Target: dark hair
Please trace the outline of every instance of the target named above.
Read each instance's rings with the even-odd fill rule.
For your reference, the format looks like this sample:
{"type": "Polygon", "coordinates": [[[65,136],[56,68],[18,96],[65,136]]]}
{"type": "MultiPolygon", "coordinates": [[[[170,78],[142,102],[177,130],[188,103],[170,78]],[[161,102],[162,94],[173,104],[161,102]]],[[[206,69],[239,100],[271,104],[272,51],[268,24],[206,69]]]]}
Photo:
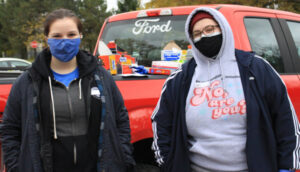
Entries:
{"type": "Polygon", "coordinates": [[[70,10],[61,8],[62,9],[59,9],[55,10],[48,14],[45,20],[44,25],[44,35],[47,36],[48,36],[50,27],[52,23],[58,19],[69,18],[71,18],[76,22],[79,33],[82,33],[82,24],[79,18],[70,10]]]}

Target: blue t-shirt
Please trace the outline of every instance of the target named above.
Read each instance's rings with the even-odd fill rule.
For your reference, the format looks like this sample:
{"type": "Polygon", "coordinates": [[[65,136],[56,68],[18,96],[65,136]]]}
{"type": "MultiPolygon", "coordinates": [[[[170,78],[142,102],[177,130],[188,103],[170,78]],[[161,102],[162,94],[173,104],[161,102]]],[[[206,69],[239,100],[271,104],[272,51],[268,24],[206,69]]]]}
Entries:
{"type": "Polygon", "coordinates": [[[69,86],[70,82],[78,78],[79,76],[79,71],[78,66],[75,70],[70,73],[65,74],[61,74],[57,73],[52,70],[55,81],[56,80],[62,83],[67,87],[69,86]]]}

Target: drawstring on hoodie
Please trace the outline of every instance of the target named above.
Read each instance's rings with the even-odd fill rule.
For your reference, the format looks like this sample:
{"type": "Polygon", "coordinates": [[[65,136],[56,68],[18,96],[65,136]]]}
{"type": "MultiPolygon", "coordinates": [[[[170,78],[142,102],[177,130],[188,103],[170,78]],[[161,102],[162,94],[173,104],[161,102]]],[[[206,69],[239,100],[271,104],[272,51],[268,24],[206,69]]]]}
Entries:
{"type": "Polygon", "coordinates": [[[57,139],[56,123],[55,114],[55,110],[54,101],[52,87],[51,77],[49,76],[48,76],[50,91],[51,100],[52,104],[52,108],[53,122],[54,137],[54,139],[57,139]]]}
{"type": "Polygon", "coordinates": [[[210,68],[210,62],[211,61],[207,60],[208,64],[208,75],[209,87],[211,85],[211,81],[210,68]]]}
{"type": "Polygon", "coordinates": [[[219,64],[221,76],[221,80],[223,89],[226,90],[225,85],[225,79],[222,66],[221,62],[221,58],[219,58],[219,64]]]}
{"type": "MultiPolygon", "coordinates": [[[[196,10],[195,10],[188,16],[187,21],[185,25],[185,32],[186,36],[189,40],[190,44],[193,45],[192,48],[192,53],[196,62],[197,66],[207,65],[208,69],[205,72],[205,74],[208,78],[208,83],[211,84],[212,80],[213,79],[214,79],[213,73],[210,72],[213,70],[210,70],[211,66],[215,66],[215,65],[219,67],[221,77],[220,79],[222,83],[221,85],[226,91],[226,83],[225,81],[226,77],[225,75],[226,71],[228,71],[221,65],[225,65],[222,62],[230,60],[235,60],[234,47],[234,41],[232,31],[225,17],[219,12],[214,10],[215,9],[204,8],[200,8],[196,10]],[[191,23],[193,19],[199,12],[205,12],[212,16],[217,23],[219,24],[219,28],[221,29],[222,39],[222,44],[218,53],[215,57],[208,57],[201,53],[199,49],[197,47],[195,43],[198,40],[194,40],[192,35],[190,31],[191,23]],[[219,59],[219,62],[215,61],[219,59]],[[225,74],[223,71],[225,69],[225,74]],[[219,64],[214,64],[217,63],[219,64]]],[[[214,34],[220,34],[216,32],[215,32],[214,34]]]]}
{"type": "MultiPolygon", "coordinates": [[[[54,138],[55,139],[59,138],[57,136],[56,124],[55,111],[54,99],[53,94],[53,93],[51,77],[49,76],[48,78],[49,82],[50,92],[52,107],[53,122],[54,138]]],[[[80,101],[82,98],[82,93],[81,84],[82,86],[81,82],[82,80],[80,77],[79,82],[79,97],[80,101]]]]}
{"type": "MultiPolygon", "coordinates": [[[[221,79],[222,87],[225,91],[226,90],[225,85],[225,79],[222,66],[221,62],[221,58],[218,59],[221,76],[221,79]]],[[[208,64],[208,77],[209,85],[211,85],[211,79],[212,81],[210,70],[210,60],[207,60],[208,64]]]]}
{"type": "Polygon", "coordinates": [[[79,99],[81,100],[82,99],[82,95],[81,84],[82,79],[80,77],[79,82],[79,99]]]}

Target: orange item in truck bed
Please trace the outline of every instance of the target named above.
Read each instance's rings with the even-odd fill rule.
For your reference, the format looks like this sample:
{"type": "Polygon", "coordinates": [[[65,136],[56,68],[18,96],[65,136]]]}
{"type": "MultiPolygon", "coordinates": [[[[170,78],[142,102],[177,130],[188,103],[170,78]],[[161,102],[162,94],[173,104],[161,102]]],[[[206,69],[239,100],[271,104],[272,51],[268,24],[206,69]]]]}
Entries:
{"type": "Polygon", "coordinates": [[[116,55],[107,55],[103,56],[99,56],[98,58],[100,58],[103,62],[104,63],[103,66],[106,70],[109,70],[111,74],[117,74],[117,66],[116,59],[116,55]]]}
{"type": "Polygon", "coordinates": [[[167,69],[163,69],[155,68],[150,67],[149,69],[148,67],[148,73],[151,74],[167,75],[170,75],[171,74],[171,70],[167,69]]]}

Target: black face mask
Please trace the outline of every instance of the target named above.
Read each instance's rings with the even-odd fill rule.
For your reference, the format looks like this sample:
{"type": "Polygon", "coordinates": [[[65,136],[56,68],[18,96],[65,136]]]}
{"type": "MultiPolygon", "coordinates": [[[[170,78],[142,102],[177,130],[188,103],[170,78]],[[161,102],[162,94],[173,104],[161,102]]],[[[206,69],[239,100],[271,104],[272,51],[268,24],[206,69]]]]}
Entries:
{"type": "Polygon", "coordinates": [[[219,53],[222,43],[222,34],[218,34],[220,35],[217,35],[209,37],[202,37],[201,40],[195,43],[196,48],[204,55],[210,58],[214,57],[219,53]]]}

